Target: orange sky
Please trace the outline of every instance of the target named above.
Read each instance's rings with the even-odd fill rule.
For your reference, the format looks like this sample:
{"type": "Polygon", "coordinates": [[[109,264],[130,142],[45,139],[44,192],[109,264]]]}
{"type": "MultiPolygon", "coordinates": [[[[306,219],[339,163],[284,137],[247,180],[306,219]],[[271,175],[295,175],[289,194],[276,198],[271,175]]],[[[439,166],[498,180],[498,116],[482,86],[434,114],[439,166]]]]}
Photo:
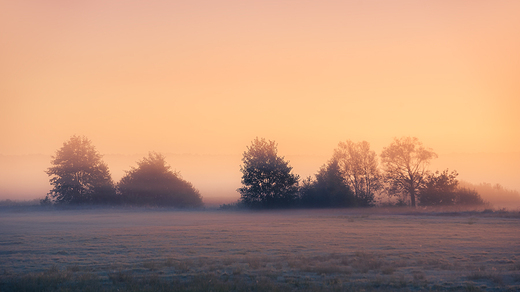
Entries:
{"type": "MultiPolygon", "coordinates": [[[[313,155],[327,158],[340,140],[369,141],[378,154],[396,136],[415,136],[439,154],[464,153],[520,153],[520,17],[520,1],[265,1],[14,1],[0,0],[0,155],[52,154],[73,134],[88,136],[102,154],[145,154],[151,150],[167,153],[206,155],[240,155],[256,136],[277,140],[282,155],[313,155]]],[[[519,168],[505,163],[513,178],[519,168]]],[[[484,173],[488,165],[482,163],[484,173]]]]}

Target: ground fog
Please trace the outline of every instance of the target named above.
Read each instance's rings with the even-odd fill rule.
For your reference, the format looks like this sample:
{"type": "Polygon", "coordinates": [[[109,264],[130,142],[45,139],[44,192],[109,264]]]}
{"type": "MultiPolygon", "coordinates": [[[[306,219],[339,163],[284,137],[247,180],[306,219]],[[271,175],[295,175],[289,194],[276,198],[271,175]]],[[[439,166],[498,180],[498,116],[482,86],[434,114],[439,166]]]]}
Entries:
{"type": "Polygon", "coordinates": [[[520,217],[518,213],[479,212],[425,213],[418,212],[378,213],[350,209],[246,212],[232,211],[184,211],[161,209],[118,209],[2,211],[0,215],[0,291],[85,290],[163,290],[190,291],[227,290],[282,291],[405,290],[520,291],[520,217]]]}

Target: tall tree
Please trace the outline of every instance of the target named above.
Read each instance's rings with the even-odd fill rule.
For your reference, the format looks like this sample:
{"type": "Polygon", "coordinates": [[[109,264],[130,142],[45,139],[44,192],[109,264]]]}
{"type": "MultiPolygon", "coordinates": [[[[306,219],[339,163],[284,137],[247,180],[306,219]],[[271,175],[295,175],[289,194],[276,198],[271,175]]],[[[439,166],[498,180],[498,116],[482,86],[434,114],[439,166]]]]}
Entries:
{"type": "Polygon", "coordinates": [[[86,137],[72,136],[69,141],[65,142],[52,158],[51,165],[46,172],[49,176],[50,183],[53,187],[47,196],[47,202],[51,197],[56,203],[63,204],[104,203],[116,202],[114,184],[107,166],[102,160],[102,156],[98,153],[92,143],[86,137]]]}
{"type": "Polygon", "coordinates": [[[132,167],[120,181],[117,186],[124,203],[136,205],[168,206],[179,207],[198,207],[203,205],[202,198],[199,192],[188,182],[182,179],[179,173],[173,172],[167,164],[163,155],[151,151],[148,156],[137,162],[138,168],[132,167]]]}
{"type": "Polygon", "coordinates": [[[375,152],[370,149],[370,144],[365,141],[357,143],[348,140],[345,142],[340,142],[337,149],[334,152],[334,156],[337,161],[342,174],[347,184],[354,193],[357,200],[357,205],[362,206],[368,206],[373,205],[376,193],[382,188],[381,175],[378,166],[377,156],[375,152]]]}
{"type": "Polygon", "coordinates": [[[432,159],[438,156],[432,149],[424,147],[422,143],[415,137],[403,137],[399,139],[397,137],[389,146],[384,148],[381,154],[381,158],[385,177],[390,186],[390,193],[403,193],[409,195],[411,206],[416,206],[416,196],[425,181],[428,174],[427,166],[432,159]]]}
{"type": "Polygon", "coordinates": [[[242,163],[240,170],[242,173],[242,180],[243,187],[238,189],[241,195],[241,201],[247,206],[254,208],[265,208],[288,207],[294,200],[298,191],[299,180],[299,176],[291,173],[292,168],[289,163],[277,154],[277,144],[273,141],[266,141],[263,137],[262,139],[256,138],[243,154],[242,163]]]}

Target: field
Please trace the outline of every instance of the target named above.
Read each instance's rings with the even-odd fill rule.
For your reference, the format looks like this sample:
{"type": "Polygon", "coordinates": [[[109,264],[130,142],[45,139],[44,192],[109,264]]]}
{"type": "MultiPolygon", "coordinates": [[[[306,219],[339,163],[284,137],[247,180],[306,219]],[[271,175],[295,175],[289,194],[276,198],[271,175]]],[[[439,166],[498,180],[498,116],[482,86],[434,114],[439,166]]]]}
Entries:
{"type": "Polygon", "coordinates": [[[162,209],[101,208],[72,210],[2,210],[0,214],[0,291],[256,291],[445,291],[520,291],[520,217],[518,212],[420,212],[377,210],[352,210],[346,209],[312,210],[260,211],[256,212],[209,210],[203,211],[185,211],[162,209]]]}

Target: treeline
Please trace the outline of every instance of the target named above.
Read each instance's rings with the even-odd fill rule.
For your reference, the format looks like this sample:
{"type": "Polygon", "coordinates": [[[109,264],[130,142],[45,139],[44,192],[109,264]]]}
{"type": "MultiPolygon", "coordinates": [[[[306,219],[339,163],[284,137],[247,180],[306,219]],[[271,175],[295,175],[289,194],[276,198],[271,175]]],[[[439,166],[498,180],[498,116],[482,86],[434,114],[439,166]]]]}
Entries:
{"type": "Polygon", "coordinates": [[[377,200],[381,204],[403,206],[418,206],[481,205],[485,203],[476,191],[460,186],[457,179],[458,173],[454,171],[431,172],[428,168],[430,161],[438,156],[431,149],[424,147],[417,138],[404,137],[393,141],[378,157],[366,141],[355,143],[351,141],[341,142],[335,150],[332,157],[316,174],[301,181],[299,176],[292,173],[292,168],[283,157],[278,156],[276,142],[256,138],[243,154],[242,177],[242,187],[237,190],[242,194],[238,204],[251,208],[325,207],[368,207],[376,205],[377,200]]]}
{"type": "MultiPolygon", "coordinates": [[[[278,155],[277,144],[273,141],[256,138],[243,154],[241,169],[242,175],[242,187],[237,190],[241,195],[239,204],[249,208],[287,208],[296,207],[313,208],[336,207],[370,207],[380,204],[403,206],[418,206],[481,205],[485,203],[477,192],[468,188],[461,187],[457,179],[457,172],[448,170],[432,172],[428,168],[429,162],[437,156],[432,149],[424,147],[417,138],[403,137],[395,140],[378,155],[370,148],[369,142],[364,141],[357,143],[350,141],[341,142],[334,151],[332,156],[318,171],[314,176],[301,180],[298,175],[293,173],[288,161],[278,155]]],[[[85,137],[73,136],[52,156],[51,165],[47,170],[52,188],[40,204],[99,204],[189,207],[199,207],[203,205],[201,196],[191,183],[182,179],[179,173],[171,170],[163,155],[153,152],[139,161],[116,184],[112,179],[108,168],[91,142],[85,137]]]]}
{"type": "Polygon", "coordinates": [[[114,183],[107,166],[102,160],[100,155],[90,141],[84,137],[72,136],[56,153],[51,162],[52,166],[46,171],[50,178],[50,183],[53,187],[40,204],[46,205],[50,204],[69,205],[99,204],[126,205],[165,206],[182,207],[199,207],[203,205],[200,193],[188,182],[182,179],[179,173],[173,172],[167,164],[163,155],[153,152],[136,163],[138,167],[132,167],[118,183],[114,183]]]}

